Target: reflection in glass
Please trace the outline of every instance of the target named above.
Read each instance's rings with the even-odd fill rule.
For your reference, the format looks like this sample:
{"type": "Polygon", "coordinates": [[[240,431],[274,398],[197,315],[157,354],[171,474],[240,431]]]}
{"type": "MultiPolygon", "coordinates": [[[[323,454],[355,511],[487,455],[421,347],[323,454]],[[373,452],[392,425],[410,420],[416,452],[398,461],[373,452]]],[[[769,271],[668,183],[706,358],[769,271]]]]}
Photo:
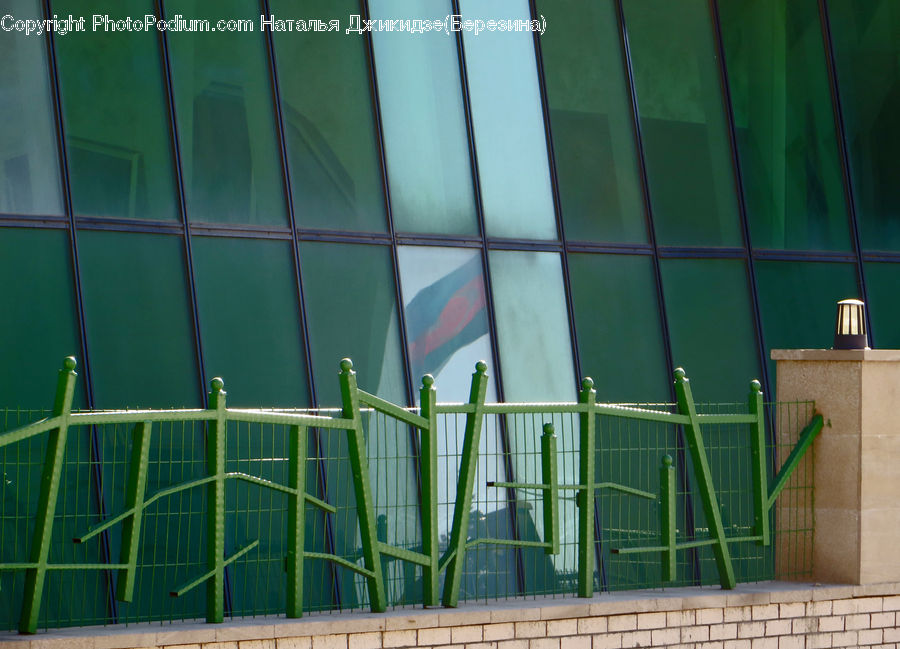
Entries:
{"type": "Polygon", "coordinates": [[[815,0],[733,0],[719,4],[741,165],[743,185],[753,245],[762,248],[827,249],[848,250],[850,246],[848,225],[818,7],[815,0]]]}
{"type": "Polygon", "coordinates": [[[287,226],[281,164],[277,144],[274,110],[264,35],[258,31],[259,5],[249,0],[173,0],[166,3],[167,19],[178,14],[195,19],[207,19],[214,25],[220,20],[252,20],[257,28],[252,32],[173,32],[168,36],[172,62],[182,163],[189,218],[193,221],[287,226]]]}
{"type": "MultiPolygon", "coordinates": [[[[364,38],[339,32],[276,32],[273,36],[276,50],[285,136],[291,175],[292,196],[298,225],[307,228],[382,232],[387,229],[380,157],[377,145],[368,59],[364,38]]],[[[307,0],[301,3],[290,0],[270,0],[270,9],[278,19],[305,20],[315,17],[346,20],[347,16],[360,13],[357,0],[307,0]]]]}
{"type": "MultiPolygon", "coordinates": [[[[71,34],[57,39],[61,96],[66,127],[66,139],[74,212],[80,215],[166,220],[179,219],[175,189],[162,59],[156,30],[135,32],[92,32],[89,27],[86,33],[71,34]]],[[[85,16],[89,22],[93,13],[106,14],[114,20],[154,14],[153,3],[148,0],[56,0],[52,7],[62,15],[85,16]]]]}
{"type": "Polygon", "coordinates": [[[664,245],[738,246],[742,244],[735,182],[712,25],[707,0],[626,0],[624,4],[654,220],[658,242],[664,245]]]}
{"type": "MultiPolygon", "coordinates": [[[[53,114],[44,38],[13,31],[0,36],[0,112],[3,116],[0,126],[0,213],[57,215],[63,213],[53,114]]],[[[17,19],[41,19],[42,15],[36,0],[9,0],[3,4],[3,13],[9,13],[17,19]]]]}
{"type": "MultiPolygon", "coordinates": [[[[536,67],[533,34],[527,31],[483,32],[475,36],[473,31],[465,31],[464,39],[472,115],[487,234],[496,237],[556,239],[557,235],[539,86],[536,67]]],[[[459,8],[465,20],[531,20],[528,0],[461,0],[459,8]]]]}
{"type": "Polygon", "coordinates": [[[850,169],[862,247],[875,250],[900,250],[900,119],[900,5],[894,0],[827,0],[843,120],[850,162],[850,169]]]}
{"type": "MultiPolygon", "coordinates": [[[[484,284],[480,252],[468,249],[400,246],[398,252],[401,286],[405,310],[410,362],[416,372],[434,374],[438,402],[462,402],[468,400],[472,374],[478,361],[485,360],[488,364],[488,376],[492,375],[490,346],[484,284]]],[[[480,438],[478,463],[470,522],[470,535],[510,537],[509,512],[503,491],[487,487],[487,482],[505,479],[497,417],[486,417],[480,438]]],[[[460,431],[464,430],[464,417],[438,417],[439,461],[439,529],[444,545],[452,523],[460,455],[462,450],[462,435],[448,433],[448,429],[460,431]]],[[[507,549],[479,547],[468,554],[461,597],[482,597],[504,592],[506,580],[514,579],[513,553],[507,549]],[[488,564],[493,574],[486,576],[488,564]]],[[[490,378],[485,401],[494,403],[497,399],[494,380],[490,378]]]]}
{"type": "Polygon", "coordinates": [[[646,243],[647,236],[641,192],[630,103],[614,0],[541,0],[537,12],[545,15],[549,26],[541,40],[562,213],[567,239],[646,243]]]}
{"type": "MultiPolygon", "coordinates": [[[[395,229],[401,231],[452,234],[476,234],[475,208],[455,39],[441,32],[414,33],[378,31],[373,34],[386,157],[391,188],[392,213],[395,229]]],[[[374,19],[431,19],[433,14],[442,15],[453,13],[449,2],[436,3],[432,0],[378,0],[370,3],[374,19]]]]}

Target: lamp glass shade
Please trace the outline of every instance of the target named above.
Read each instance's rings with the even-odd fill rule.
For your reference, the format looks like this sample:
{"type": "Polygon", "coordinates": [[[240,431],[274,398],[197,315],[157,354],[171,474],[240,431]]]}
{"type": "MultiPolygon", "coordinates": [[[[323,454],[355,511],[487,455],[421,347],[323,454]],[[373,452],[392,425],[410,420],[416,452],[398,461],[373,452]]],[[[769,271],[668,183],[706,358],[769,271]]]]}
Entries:
{"type": "Polygon", "coordinates": [[[837,316],[833,349],[865,349],[869,347],[866,327],[865,312],[865,305],[862,301],[855,299],[847,299],[837,302],[837,316]]]}

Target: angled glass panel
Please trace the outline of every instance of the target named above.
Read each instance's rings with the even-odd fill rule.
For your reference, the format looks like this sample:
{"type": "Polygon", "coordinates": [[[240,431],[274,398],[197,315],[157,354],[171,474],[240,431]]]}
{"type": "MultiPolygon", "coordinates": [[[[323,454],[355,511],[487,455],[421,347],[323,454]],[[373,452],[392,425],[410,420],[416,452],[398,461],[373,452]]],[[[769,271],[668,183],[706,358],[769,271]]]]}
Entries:
{"type": "MultiPolygon", "coordinates": [[[[5,343],[0,346],[0,366],[7,369],[0,373],[0,403],[1,407],[49,409],[53,406],[57,372],[66,356],[76,356],[80,367],[83,363],[79,339],[68,235],[64,230],[2,228],[0,232],[0,282],[8,305],[16,305],[0,312],[0,337],[5,343]]],[[[79,406],[84,407],[83,374],[80,371],[75,402],[79,406]]]]}
{"type": "MultiPolygon", "coordinates": [[[[475,365],[480,359],[488,362],[486,402],[495,402],[497,398],[489,337],[482,258],[477,249],[402,246],[397,249],[410,362],[416,377],[428,372],[434,375],[438,402],[467,402],[475,365]]],[[[479,442],[479,457],[474,487],[469,537],[511,538],[510,505],[503,490],[487,487],[488,482],[506,479],[497,417],[486,417],[479,442]]],[[[515,592],[515,553],[507,548],[478,546],[467,552],[460,599],[475,599],[515,592]]],[[[438,416],[439,461],[439,528],[442,538],[451,528],[465,421],[463,417],[438,416]]]]}
{"type": "MultiPolygon", "coordinates": [[[[395,229],[399,231],[452,234],[477,234],[473,188],[459,70],[456,39],[441,32],[376,31],[373,37],[387,166],[391,187],[392,214],[395,229]]],[[[428,19],[453,13],[449,0],[378,0],[369,4],[373,19],[428,19]]]]}
{"type": "Polygon", "coordinates": [[[624,5],[657,241],[663,245],[738,246],[742,244],[730,145],[708,3],[704,0],[685,0],[675,3],[668,0],[625,0],[624,5]]]}
{"type": "Polygon", "coordinates": [[[738,143],[744,191],[753,246],[761,248],[849,250],[850,246],[849,230],[818,6],[815,0],[737,0],[720,3],[720,15],[738,143]]]}
{"type": "Polygon", "coordinates": [[[538,12],[547,16],[548,28],[541,41],[562,214],[567,239],[642,243],[647,241],[647,236],[631,113],[631,101],[627,85],[615,4],[613,0],[542,0],[538,5],[538,12]]]}
{"type": "MultiPolygon", "coordinates": [[[[794,261],[758,261],[755,265],[761,314],[766,345],[767,349],[822,348],[831,348],[833,343],[837,301],[848,298],[859,298],[855,265],[846,263],[803,262],[794,261]]],[[[770,376],[775,378],[775,362],[768,359],[770,376]]]]}
{"type": "MultiPolygon", "coordinates": [[[[297,225],[306,228],[383,232],[387,229],[380,155],[377,144],[369,65],[365,38],[340,32],[274,32],[274,39],[282,105],[285,138],[291,174],[292,193],[297,225]]],[[[345,23],[349,15],[359,12],[359,3],[354,0],[311,0],[300,3],[289,0],[272,0],[269,5],[274,17],[287,21],[304,21],[315,18],[340,18],[345,23]]]]}
{"type": "Polygon", "coordinates": [[[119,409],[127,407],[159,408],[196,407],[202,404],[182,239],[176,236],[115,232],[85,231],[79,233],[79,256],[96,408],[119,409]]]}
{"type": "MultiPolygon", "coordinates": [[[[526,31],[485,31],[475,35],[473,31],[464,31],[464,40],[474,133],[477,152],[486,230],[489,236],[514,238],[557,239],[557,234],[540,93],[537,74],[533,34],[526,31]]],[[[460,9],[464,19],[486,21],[531,20],[528,0],[461,0],[460,9]]]]}
{"type": "Polygon", "coordinates": [[[300,325],[297,287],[290,242],[281,241],[203,237],[194,237],[192,241],[198,305],[207,381],[216,376],[224,378],[229,403],[233,406],[256,407],[264,406],[303,407],[309,405],[305,353],[300,325]]]}
{"type": "Polygon", "coordinates": [[[174,0],[166,3],[167,20],[179,15],[186,20],[208,20],[212,28],[220,21],[249,21],[253,31],[189,31],[193,23],[187,22],[184,31],[172,31],[168,37],[171,59],[181,155],[188,215],[191,221],[287,226],[287,220],[282,168],[278,150],[274,108],[265,36],[259,30],[259,5],[251,0],[174,0]]]}
{"type": "MultiPolygon", "coordinates": [[[[751,379],[761,379],[755,328],[746,267],[744,261],[728,259],[664,259],[660,261],[674,366],[684,368],[691,385],[695,402],[745,403],[751,379]]],[[[773,394],[771,386],[762,386],[767,394],[773,394]]]]}
{"type": "Polygon", "coordinates": [[[900,152],[900,66],[900,5],[894,0],[871,0],[864,2],[849,0],[827,0],[846,142],[850,160],[850,170],[862,248],[876,250],[900,250],[900,152]]]}
{"type": "MultiPolygon", "coordinates": [[[[66,139],[74,213],[79,215],[162,220],[180,219],[176,195],[169,120],[160,39],[155,29],[138,31],[93,31],[89,24],[86,33],[73,33],[55,39],[58,55],[61,96],[66,129],[66,139]]],[[[149,0],[101,0],[55,0],[52,8],[61,15],[83,16],[90,24],[93,15],[108,15],[112,21],[155,14],[154,4],[149,0]]]]}
{"type": "MultiPolygon", "coordinates": [[[[571,402],[576,400],[576,381],[560,255],[556,253],[494,250],[489,253],[498,344],[503,373],[504,400],[511,402],[571,402]]],[[[515,482],[540,483],[541,471],[540,439],[543,423],[554,423],[558,440],[558,469],[561,476],[572,476],[571,460],[577,456],[580,442],[577,433],[576,418],[565,415],[546,416],[512,415],[505,417],[515,482]]],[[[560,555],[546,555],[542,549],[530,548],[522,551],[527,592],[553,592],[560,587],[560,579],[576,570],[577,511],[574,500],[560,499],[560,555]]],[[[543,503],[532,490],[517,490],[516,527],[520,540],[534,541],[546,539],[543,524],[543,503]]]]}
{"type": "MultiPolygon", "coordinates": [[[[57,215],[63,212],[56,137],[45,38],[13,31],[3,33],[0,44],[0,110],[4,118],[0,122],[0,213],[57,215]]],[[[40,4],[35,0],[10,0],[3,5],[4,13],[19,19],[43,19],[40,4]]]]}
{"type": "Polygon", "coordinates": [[[879,263],[871,262],[865,264],[866,282],[866,287],[869,299],[867,306],[872,324],[872,330],[870,334],[870,345],[874,348],[900,349],[900,303],[897,299],[897,288],[900,284],[900,264],[894,263],[879,263]]]}
{"type": "Polygon", "coordinates": [[[668,372],[656,291],[656,282],[651,258],[646,256],[570,253],[568,257],[574,314],[582,373],[593,378],[598,401],[609,402],[667,402],[671,398],[668,372]]]}

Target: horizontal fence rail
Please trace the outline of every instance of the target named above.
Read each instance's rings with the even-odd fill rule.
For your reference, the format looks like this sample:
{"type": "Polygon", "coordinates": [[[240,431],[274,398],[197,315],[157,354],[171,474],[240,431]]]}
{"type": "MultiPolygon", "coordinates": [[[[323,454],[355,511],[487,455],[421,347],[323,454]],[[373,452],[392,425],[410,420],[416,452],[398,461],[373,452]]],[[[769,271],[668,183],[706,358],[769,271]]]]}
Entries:
{"type": "MultiPolygon", "coordinates": [[[[594,590],[716,580],[726,589],[736,586],[736,561],[743,577],[770,577],[775,566],[772,550],[775,520],[783,532],[789,518],[774,515],[776,500],[789,484],[824,422],[806,403],[776,408],[779,421],[789,412],[776,446],[767,441],[767,414],[760,384],[753,380],[746,406],[697,405],[684,370],[674,372],[677,403],[639,406],[597,403],[592,379],[584,378],[576,403],[486,404],[487,364],[477,363],[467,404],[437,404],[433,377],[423,377],[418,408],[403,408],[358,388],[351,360],[340,361],[340,409],[294,410],[228,408],[222,378],[212,379],[208,409],[140,410],[72,412],[76,361],[69,356],[59,372],[56,397],[50,415],[0,433],[0,462],[4,476],[0,537],[0,594],[8,604],[21,602],[18,631],[108,620],[103,595],[94,605],[79,600],[103,581],[78,583],[56,575],[82,572],[108,576],[117,601],[136,607],[124,620],[189,618],[202,610],[209,623],[225,618],[226,570],[243,597],[230,615],[281,614],[294,618],[313,608],[330,608],[321,588],[331,578],[344,593],[343,608],[367,604],[375,612],[400,604],[457,606],[458,600],[547,593],[592,597],[594,590]],[[90,464],[99,462],[111,506],[109,516],[85,493],[90,464]],[[101,436],[105,459],[85,459],[81,438],[90,430],[101,436]],[[527,564],[524,587],[501,583],[516,561],[527,564]],[[161,591],[187,605],[167,611],[148,601],[161,591]],[[97,549],[99,538],[114,529],[115,563],[97,549]],[[325,538],[323,520],[339,518],[340,538],[325,538]],[[510,450],[502,451],[496,440],[501,427],[510,435],[510,450]],[[345,493],[336,503],[316,486],[327,482],[328,493],[345,493]],[[732,546],[761,548],[735,557],[732,546]],[[504,455],[514,468],[513,477],[503,473],[504,455]],[[67,616],[62,610],[67,604],[83,612],[67,616]],[[314,473],[329,465],[328,481],[314,473]],[[683,557],[691,552],[701,559],[692,564],[683,557]],[[66,604],[66,583],[73,601],[66,604]]],[[[803,564],[805,551],[794,543],[788,565],[803,564]]],[[[812,533],[807,512],[794,531],[812,533]]]]}

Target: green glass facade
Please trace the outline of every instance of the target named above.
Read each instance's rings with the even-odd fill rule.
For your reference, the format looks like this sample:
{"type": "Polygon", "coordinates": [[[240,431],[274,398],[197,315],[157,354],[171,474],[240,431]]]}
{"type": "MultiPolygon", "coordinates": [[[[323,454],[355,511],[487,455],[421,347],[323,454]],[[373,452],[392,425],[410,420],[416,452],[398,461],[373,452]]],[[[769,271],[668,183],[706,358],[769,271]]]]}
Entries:
{"type": "MultiPolygon", "coordinates": [[[[65,354],[79,357],[81,408],[195,406],[204,403],[209,378],[224,376],[231,406],[338,406],[337,361],[351,355],[365,389],[396,402],[415,403],[422,373],[434,373],[442,400],[465,400],[473,364],[485,358],[493,378],[488,400],[574,400],[580,376],[594,376],[600,402],[671,402],[673,367],[685,367],[699,401],[735,401],[758,376],[769,399],[774,397],[773,347],[829,347],[835,300],[855,296],[868,302],[872,346],[900,346],[900,4],[895,0],[358,0],[116,0],[3,0],[2,11],[17,18],[94,14],[252,20],[254,31],[44,34],[0,31],[0,280],[6,298],[0,318],[0,407],[46,408],[54,369],[65,354]],[[448,13],[479,20],[546,18],[546,32],[344,33],[350,17],[441,19],[448,13]],[[272,12],[282,19],[341,20],[339,32],[260,30],[259,15],[272,12]]],[[[321,488],[341,492],[342,463],[323,457],[321,488]]],[[[340,523],[316,534],[349,551],[356,538],[340,523]]],[[[335,586],[315,594],[328,604],[352,606],[351,588],[335,586]]]]}

